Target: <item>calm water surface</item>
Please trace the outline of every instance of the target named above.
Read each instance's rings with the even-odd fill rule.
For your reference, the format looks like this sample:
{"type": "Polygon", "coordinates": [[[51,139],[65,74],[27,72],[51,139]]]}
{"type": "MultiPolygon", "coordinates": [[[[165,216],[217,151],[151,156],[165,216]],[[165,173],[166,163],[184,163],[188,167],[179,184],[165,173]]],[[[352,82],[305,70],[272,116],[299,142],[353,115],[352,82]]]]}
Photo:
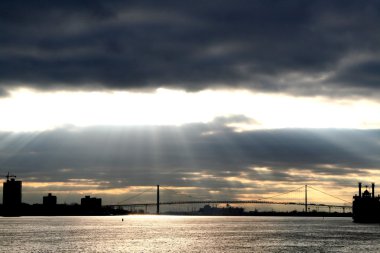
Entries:
{"type": "Polygon", "coordinates": [[[111,216],[109,217],[34,217],[0,218],[0,252],[360,252],[380,252],[380,224],[353,224],[350,218],[324,218],[276,217],[206,217],[172,216],[111,216]]]}

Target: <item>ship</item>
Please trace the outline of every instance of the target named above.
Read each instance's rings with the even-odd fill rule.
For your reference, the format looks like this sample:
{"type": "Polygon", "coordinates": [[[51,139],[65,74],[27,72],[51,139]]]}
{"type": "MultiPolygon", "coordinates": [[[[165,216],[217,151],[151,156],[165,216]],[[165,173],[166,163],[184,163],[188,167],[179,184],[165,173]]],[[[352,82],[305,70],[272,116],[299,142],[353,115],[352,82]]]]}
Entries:
{"type": "Polygon", "coordinates": [[[353,196],[353,203],[352,207],[353,215],[353,221],[359,223],[380,223],[380,196],[375,197],[375,185],[373,182],[371,186],[372,191],[370,193],[366,185],[366,190],[362,193],[362,183],[358,183],[359,193],[358,195],[353,196]]]}

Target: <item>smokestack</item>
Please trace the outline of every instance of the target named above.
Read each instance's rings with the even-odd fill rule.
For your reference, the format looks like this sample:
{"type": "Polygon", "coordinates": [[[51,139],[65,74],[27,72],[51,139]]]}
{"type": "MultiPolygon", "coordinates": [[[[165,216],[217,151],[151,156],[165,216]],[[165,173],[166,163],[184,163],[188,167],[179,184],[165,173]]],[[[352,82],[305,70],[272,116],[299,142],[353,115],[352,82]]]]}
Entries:
{"type": "Polygon", "coordinates": [[[362,196],[361,192],[362,184],[361,182],[358,183],[359,189],[359,198],[363,197],[362,196]]]}
{"type": "Polygon", "coordinates": [[[375,196],[375,185],[376,184],[372,183],[372,198],[376,197],[375,196]]]}

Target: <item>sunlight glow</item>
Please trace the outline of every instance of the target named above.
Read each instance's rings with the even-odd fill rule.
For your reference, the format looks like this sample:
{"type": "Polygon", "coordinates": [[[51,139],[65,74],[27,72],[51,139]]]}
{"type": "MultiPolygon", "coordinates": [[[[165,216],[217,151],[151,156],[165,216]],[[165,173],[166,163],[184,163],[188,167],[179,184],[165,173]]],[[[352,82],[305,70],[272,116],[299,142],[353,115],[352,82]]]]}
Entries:
{"type": "Polygon", "coordinates": [[[179,125],[198,122],[211,122],[218,117],[227,117],[235,115],[242,115],[253,120],[245,122],[236,122],[224,123],[238,131],[274,128],[358,128],[363,129],[380,127],[380,104],[369,100],[331,100],[324,98],[308,98],[269,94],[255,93],[243,90],[236,91],[222,90],[206,90],[192,93],[178,90],[158,89],[154,92],[148,93],[128,92],[124,91],[106,92],[39,92],[27,89],[18,89],[10,92],[11,96],[0,99],[1,131],[41,131],[69,125],[82,127],[98,125],[113,126],[152,125],[179,125]]]}

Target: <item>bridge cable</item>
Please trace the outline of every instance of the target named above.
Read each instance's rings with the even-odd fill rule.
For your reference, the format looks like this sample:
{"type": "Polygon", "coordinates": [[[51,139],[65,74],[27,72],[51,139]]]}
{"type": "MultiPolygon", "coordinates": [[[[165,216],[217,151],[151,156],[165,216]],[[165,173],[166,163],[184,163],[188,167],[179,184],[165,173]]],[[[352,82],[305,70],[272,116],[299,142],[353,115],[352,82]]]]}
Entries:
{"type": "Polygon", "coordinates": [[[198,198],[188,194],[182,193],[179,192],[172,189],[170,189],[162,186],[160,187],[166,190],[171,191],[177,194],[177,195],[181,195],[186,196],[190,198],[196,199],[203,200],[202,198],[198,198]]]}
{"type": "Polygon", "coordinates": [[[317,189],[313,187],[308,185],[308,187],[319,192],[334,198],[337,199],[338,199],[346,203],[352,203],[350,202],[340,198],[327,193],[317,189]]]}
{"type": "Polygon", "coordinates": [[[304,187],[305,186],[301,186],[301,187],[288,191],[287,192],[278,194],[273,196],[262,198],[257,199],[258,201],[261,200],[273,198],[283,195],[293,192],[294,192],[304,187]]]}
{"type": "Polygon", "coordinates": [[[144,191],[132,196],[117,203],[119,205],[124,202],[128,202],[127,201],[140,196],[145,193],[149,191],[152,191],[152,189],[148,189],[144,191]]]}

